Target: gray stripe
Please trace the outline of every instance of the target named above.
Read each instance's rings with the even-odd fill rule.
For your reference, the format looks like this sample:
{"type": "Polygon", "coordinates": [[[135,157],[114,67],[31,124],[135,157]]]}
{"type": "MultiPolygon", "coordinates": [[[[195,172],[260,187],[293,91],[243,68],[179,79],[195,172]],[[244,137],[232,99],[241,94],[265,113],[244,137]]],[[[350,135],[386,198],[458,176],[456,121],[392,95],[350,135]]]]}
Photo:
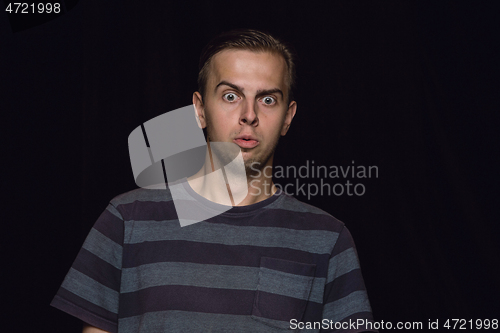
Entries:
{"type": "Polygon", "coordinates": [[[122,263],[122,246],[118,244],[101,233],[97,229],[92,228],[84,243],[82,247],[89,251],[110,264],[119,269],[121,269],[122,263]]]}
{"type": "MultiPolygon", "coordinates": [[[[259,290],[297,298],[306,299],[305,296],[298,297],[295,289],[303,285],[302,279],[306,279],[306,277],[276,271],[265,268],[253,267],[188,263],[170,262],[165,262],[161,263],[147,264],[132,268],[126,268],[122,270],[122,283],[121,290],[123,293],[132,292],[151,287],[170,285],[183,285],[199,287],[246,290],[257,290],[257,286],[259,281],[259,274],[262,268],[265,274],[264,278],[264,284],[259,286],[259,290]],[[285,293],[280,291],[280,287],[283,282],[283,276],[294,284],[292,289],[285,293]],[[275,279],[275,272],[279,274],[279,279],[275,279]]],[[[312,285],[310,294],[308,300],[322,304],[325,278],[314,278],[312,285]]]]}
{"type": "Polygon", "coordinates": [[[109,204],[106,208],[107,212],[108,211],[115,216],[120,219],[123,220],[123,218],[119,212],[113,205],[109,204]]]}
{"type": "Polygon", "coordinates": [[[185,240],[195,242],[199,242],[228,245],[243,245],[286,248],[304,251],[309,253],[326,254],[331,254],[332,246],[338,237],[338,233],[329,231],[319,230],[298,230],[274,227],[234,226],[223,224],[216,224],[204,222],[200,222],[187,228],[181,228],[177,222],[172,220],[163,222],[157,221],[125,221],[126,233],[126,242],[131,244],[149,241],[178,240],[185,240]]]}
{"type": "Polygon", "coordinates": [[[136,201],[145,201],[160,202],[171,201],[172,197],[170,191],[165,189],[148,189],[140,188],[122,194],[117,196],[110,201],[115,206],[132,203],[136,201]]]}
{"type": "Polygon", "coordinates": [[[177,311],[171,310],[169,311],[150,312],[141,316],[137,316],[119,319],[119,326],[118,331],[122,333],[160,333],[167,332],[171,333],[198,332],[241,332],[264,333],[283,332],[283,329],[276,329],[252,319],[249,315],[240,315],[220,314],[193,312],[177,311]]]}
{"type": "Polygon", "coordinates": [[[268,205],[263,208],[270,209],[280,209],[298,212],[312,213],[317,214],[331,216],[331,215],[320,209],[295,199],[296,198],[291,198],[283,195],[280,200],[275,201],[269,205],[268,205]]]}
{"type": "Polygon", "coordinates": [[[329,264],[327,283],[332,282],[336,278],[351,271],[355,269],[360,268],[359,262],[354,248],[349,248],[330,259],[329,264]]]}
{"type": "Polygon", "coordinates": [[[345,318],[353,314],[360,312],[371,311],[371,309],[367,295],[366,290],[359,290],[361,291],[356,291],[340,299],[325,305],[323,311],[323,318],[326,318],[335,322],[340,321],[345,318]]]}
{"type": "Polygon", "coordinates": [[[72,268],[71,267],[61,286],[76,295],[92,303],[116,314],[118,313],[118,306],[119,296],[118,292],[107,287],[84,274],[72,268]]]}
{"type": "Polygon", "coordinates": [[[308,300],[311,289],[313,277],[297,275],[269,269],[264,267],[260,267],[258,290],[266,292],[295,298],[303,300],[308,300]]]}
{"type": "Polygon", "coordinates": [[[258,280],[258,274],[259,268],[239,266],[217,265],[190,263],[174,262],[162,262],[164,263],[147,264],[132,268],[126,268],[122,270],[122,292],[133,292],[138,290],[156,286],[169,285],[181,285],[214,288],[255,290],[258,280]]]}

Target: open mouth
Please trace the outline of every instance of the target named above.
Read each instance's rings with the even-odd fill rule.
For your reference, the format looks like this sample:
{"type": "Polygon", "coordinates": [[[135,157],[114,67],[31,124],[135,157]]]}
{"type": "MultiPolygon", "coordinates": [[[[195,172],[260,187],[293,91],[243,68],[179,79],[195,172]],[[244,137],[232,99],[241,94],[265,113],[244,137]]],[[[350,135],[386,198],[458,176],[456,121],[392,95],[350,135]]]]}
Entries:
{"type": "Polygon", "coordinates": [[[239,138],[232,141],[242,148],[252,148],[256,147],[259,143],[259,141],[252,139],[243,138],[239,138]]]}

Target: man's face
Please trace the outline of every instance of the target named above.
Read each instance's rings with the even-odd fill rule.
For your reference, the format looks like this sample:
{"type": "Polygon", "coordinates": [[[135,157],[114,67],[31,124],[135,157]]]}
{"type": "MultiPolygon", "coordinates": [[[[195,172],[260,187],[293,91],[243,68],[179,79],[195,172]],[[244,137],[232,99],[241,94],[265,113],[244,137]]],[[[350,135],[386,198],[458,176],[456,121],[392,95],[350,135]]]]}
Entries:
{"type": "Polygon", "coordinates": [[[285,135],[296,112],[296,105],[294,101],[287,103],[288,86],[286,81],[287,67],[283,57],[267,52],[254,52],[243,50],[225,50],[212,57],[204,101],[198,92],[194,93],[193,99],[202,128],[206,127],[209,141],[214,142],[233,142],[241,148],[247,171],[252,164],[254,169],[261,169],[267,165],[271,165],[275,148],[281,135],[285,135]]]}

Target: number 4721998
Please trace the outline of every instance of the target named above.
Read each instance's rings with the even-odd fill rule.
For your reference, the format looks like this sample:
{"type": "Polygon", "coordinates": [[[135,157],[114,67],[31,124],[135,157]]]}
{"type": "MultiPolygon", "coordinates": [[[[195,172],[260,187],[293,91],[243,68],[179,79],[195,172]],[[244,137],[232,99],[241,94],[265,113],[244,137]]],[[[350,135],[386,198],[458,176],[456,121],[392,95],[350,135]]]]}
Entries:
{"type": "Polygon", "coordinates": [[[468,320],[464,319],[448,319],[443,326],[444,328],[449,329],[464,329],[462,330],[471,329],[495,329],[495,330],[499,328],[499,323],[498,319],[478,319],[474,320],[472,319],[468,320]]]}
{"type": "Polygon", "coordinates": [[[59,3],[15,3],[9,2],[6,8],[6,12],[12,13],[19,14],[50,13],[61,13],[61,4],[59,3]]]}

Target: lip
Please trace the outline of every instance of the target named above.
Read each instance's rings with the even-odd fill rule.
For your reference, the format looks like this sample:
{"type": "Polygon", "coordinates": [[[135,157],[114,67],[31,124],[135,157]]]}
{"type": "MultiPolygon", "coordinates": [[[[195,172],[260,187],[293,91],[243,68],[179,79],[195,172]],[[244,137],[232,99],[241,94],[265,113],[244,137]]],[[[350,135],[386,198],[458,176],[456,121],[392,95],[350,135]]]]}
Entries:
{"type": "Polygon", "coordinates": [[[254,137],[250,135],[243,135],[239,136],[232,141],[242,148],[253,148],[257,146],[260,142],[254,137]]]}

